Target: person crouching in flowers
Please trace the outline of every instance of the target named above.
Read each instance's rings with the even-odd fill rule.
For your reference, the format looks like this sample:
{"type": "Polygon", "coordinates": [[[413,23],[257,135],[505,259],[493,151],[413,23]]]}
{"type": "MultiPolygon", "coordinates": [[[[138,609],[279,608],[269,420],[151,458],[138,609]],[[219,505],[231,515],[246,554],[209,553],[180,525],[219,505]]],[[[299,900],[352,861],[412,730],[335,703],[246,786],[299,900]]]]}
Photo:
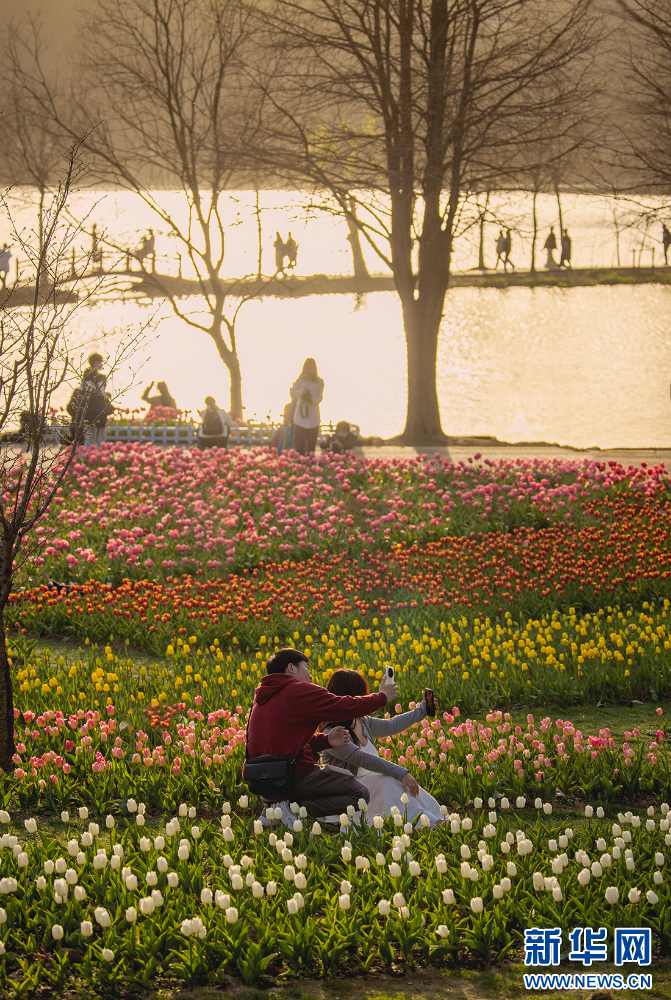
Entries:
{"type": "MultiPolygon", "coordinates": [[[[407,822],[415,822],[423,813],[427,816],[432,828],[443,821],[438,801],[421,787],[407,769],[379,756],[374,739],[399,734],[427,716],[426,704],[423,699],[415,709],[389,719],[383,719],[367,716],[344,723],[351,735],[351,741],[345,746],[329,747],[321,753],[323,762],[349,771],[370,790],[369,815],[389,815],[392,807],[396,805],[402,814],[405,809],[407,822]],[[402,802],[401,797],[405,792],[410,798],[406,805],[402,802]]],[[[369,694],[368,682],[357,670],[341,669],[334,672],[327,684],[327,691],[339,696],[360,696],[369,694]]],[[[326,723],[320,728],[327,733],[337,723],[326,723]]]]}

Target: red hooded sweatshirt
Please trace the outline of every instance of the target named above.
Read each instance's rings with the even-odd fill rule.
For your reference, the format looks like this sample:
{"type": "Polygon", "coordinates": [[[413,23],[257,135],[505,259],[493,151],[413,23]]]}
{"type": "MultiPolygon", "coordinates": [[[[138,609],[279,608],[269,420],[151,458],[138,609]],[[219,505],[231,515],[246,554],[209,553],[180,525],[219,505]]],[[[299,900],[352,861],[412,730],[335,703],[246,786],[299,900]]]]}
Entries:
{"type": "Polygon", "coordinates": [[[250,759],[267,754],[300,756],[296,769],[296,779],[305,778],[316,766],[319,753],[328,746],[328,736],[324,734],[313,735],[321,722],[341,722],[371,714],[387,704],[385,694],[376,693],[365,696],[335,696],[315,683],[299,681],[284,673],[276,673],[265,676],[256,690],[249,723],[247,751],[250,759]]]}

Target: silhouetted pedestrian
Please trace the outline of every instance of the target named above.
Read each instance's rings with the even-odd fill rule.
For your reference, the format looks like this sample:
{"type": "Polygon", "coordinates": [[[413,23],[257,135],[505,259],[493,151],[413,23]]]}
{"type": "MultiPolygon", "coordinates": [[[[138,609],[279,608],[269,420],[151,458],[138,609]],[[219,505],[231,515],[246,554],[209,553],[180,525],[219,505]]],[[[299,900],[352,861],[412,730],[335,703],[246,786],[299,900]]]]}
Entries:
{"type": "Polygon", "coordinates": [[[290,231],[289,233],[287,241],[284,246],[285,253],[288,258],[288,266],[293,269],[296,265],[297,261],[297,254],[298,246],[296,242],[293,238],[290,231]]]}
{"type": "Polygon", "coordinates": [[[564,266],[571,267],[572,243],[571,238],[569,237],[567,229],[562,230],[561,247],[561,252],[560,267],[564,266]]]}
{"type": "MultiPolygon", "coordinates": [[[[671,246],[671,233],[665,224],[662,224],[662,241],[663,245],[664,255],[665,264],[668,264],[667,256],[669,247],[671,246]]],[[[0,272],[2,269],[1,264],[0,266],[0,272]]],[[[4,281],[3,284],[4,287],[4,281]]]]}
{"type": "Polygon", "coordinates": [[[497,261],[496,259],[495,270],[498,266],[499,261],[503,262],[505,271],[505,237],[502,230],[500,229],[496,242],[497,261]]]}
{"type": "Polygon", "coordinates": [[[507,229],[503,244],[504,254],[503,262],[504,264],[504,270],[507,270],[507,265],[509,264],[515,270],[515,266],[510,257],[511,247],[512,243],[511,230],[507,229]]]}
{"type": "Polygon", "coordinates": [[[280,273],[284,274],[284,261],[286,254],[286,247],[278,231],[276,233],[276,238],[273,244],[275,251],[275,259],[276,273],[280,273]]]}
{"type": "Polygon", "coordinates": [[[543,248],[547,251],[546,269],[557,269],[558,265],[552,253],[557,249],[557,242],[553,227],[552,226],[543,248]]]}

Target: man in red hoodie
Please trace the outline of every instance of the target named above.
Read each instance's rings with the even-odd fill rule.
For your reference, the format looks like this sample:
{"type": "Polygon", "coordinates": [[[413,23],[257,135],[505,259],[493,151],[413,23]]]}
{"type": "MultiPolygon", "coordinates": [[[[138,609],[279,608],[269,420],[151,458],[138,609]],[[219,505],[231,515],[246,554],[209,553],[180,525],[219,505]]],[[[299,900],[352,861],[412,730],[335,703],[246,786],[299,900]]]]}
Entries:
{"type": "MultiPolygon", "coordinates": [[[[312,683],[307,655],[295,649],[287,648],[276,652],[266,663],[267,675],[256,689],[248,730],[248,753],[249,759],[267,754],[290,755],[296,760],[296,778],[292,799],[305,807],[312,817],[342,814],[350,804],[357,810],[359,799],[370,800],[370,791],[352,775],[330,766],[317,767],[319,753],[328,746],[342,746],[349,742],[349,732],[342,726],[333,728],[329,734],[315,734],[319,723],[347,721],[373,713],[398,697],[398,686],[384,674],[378,693],[365,696],[337,696],[312,683]]],[[[288,801],[281,807],[288,815],[288,801]]]]}

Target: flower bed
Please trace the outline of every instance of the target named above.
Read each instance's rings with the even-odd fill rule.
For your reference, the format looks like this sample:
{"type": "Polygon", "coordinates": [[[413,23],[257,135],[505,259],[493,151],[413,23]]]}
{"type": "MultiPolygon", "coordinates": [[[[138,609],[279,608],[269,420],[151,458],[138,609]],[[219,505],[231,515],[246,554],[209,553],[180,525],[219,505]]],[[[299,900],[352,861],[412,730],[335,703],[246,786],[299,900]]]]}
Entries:
{"type": "MultiPolygon", "coordinates": [[[[121,444],[80,451],[72,470],[73,476],[38,529],[39,553],[30,579],[33,584],[51,579],[76,582],[151,578],[161,580],[188,572],[215,578],[232,570],[322,553],[390,550],[395,543],[426,542],[484,532],[507,533],[521,527],[583,527],[602,498],[614,502],[618,496],[657,498],[660,506],[668,501],[669,483],[664,467],[626,470],[616,463],[520,461],[451,464],[441,461],[358,460],[355,456],[275,456],[267,450],[242,451],[163,449],[149,445],[121,444]]],[[[5,494],[9,500],[11,483],[6,483],[5,494]]]]}
{"type": "Polygon", "coordinates": [[[300,627],[322,632],[334,618],[350,626],[355,618],[369,620],[372,615],[393,615],[395,620],[408,621],[416,617],[436,629],[457,610],[503,619],[509,613],[517,620],[545,615],[558,608],[597,611],[606,604],[623,606],[665,599],[671,576],[671,551],[668,510],[657,495],[639,497],[626,492],[584,506],[583,515],[593,523],[582,528],[566,525],[507,533],[490,532],[473,537],[446,538],[420,546],[395,545],[389,552],[375,550],[266,565],[221,579],[169,578],[167,583],[126,580],[115,588],[93,581],[68,590],[43,587],[14,595],[6,617],[12,626],[42,633],[65,634],[105,641],[110,635],[161,653],[173,636],[199,622],[207,639],[236,637],[244,644],[256,645],[261,634],[269,629],[288,634],[300,627]]]}
{"type": "MultiPolygon", "coordinates": [[[[670,791],[663,726],[651,741],[635,731],[619,746],[605,729],[596,737],[583,735],[568,720],[530,717],[523,728],[498,711],[479,721],[461,718],[456,708],[380,744],[382,753],[405,764],[444,805],[448,826],[432,830],[406,823],[400,813],[385,820],[365,814],[359,827],[343,815],[344,832],[334,833],[297,810],[290,828],[261,825],[258,801],[240,794],[239,780],[244,754],[243,706],[206,710],[207,687],[176,705],[159,699],[145,710],[139,696],[144,680],[130,662],[119,664],[112,653],[90,650],[87,667],[72,664],[68,674],[85,698],[67,694],[64,662],[54,674],[61,690],[45,685],[56,706],[76,697],[72,710],[38,708],[42,687],[21,692],[16,720],[20,768],[6,791],[0,821],[7,828],[14,808],[33,814],[45,808],[62,822],[30,818],[3,835],[0,856],[0,982],[28,952],[40,951],[42,958],[25,973],[46,972],[62,989],[69,975],[68,953],[81,952],[77,974],[95,988],[130,982],[148,987],[161,972],[182,977],[188,985],[233,973],[251,985],[265,973],[346,974],[417,961],[463,963],[467,951],[487,962],[520,955],[524,927],[560,927],[565,935],[576,926],[608,927],[611,946],[615,926],[653,928],[655,948],[667,955],[671,942],[665,913],[671,899],[665,872],[671,840],[668,804],[607,816],[602,806],[557,813],[556,790],[579,799],[635,798],[642,790],[664,799],[670,791]],[[91,706],[93,687],[102,705],[91,706]]],[[[32,663],[46,676],[50,665],[35,658],[32,663]]]]}

